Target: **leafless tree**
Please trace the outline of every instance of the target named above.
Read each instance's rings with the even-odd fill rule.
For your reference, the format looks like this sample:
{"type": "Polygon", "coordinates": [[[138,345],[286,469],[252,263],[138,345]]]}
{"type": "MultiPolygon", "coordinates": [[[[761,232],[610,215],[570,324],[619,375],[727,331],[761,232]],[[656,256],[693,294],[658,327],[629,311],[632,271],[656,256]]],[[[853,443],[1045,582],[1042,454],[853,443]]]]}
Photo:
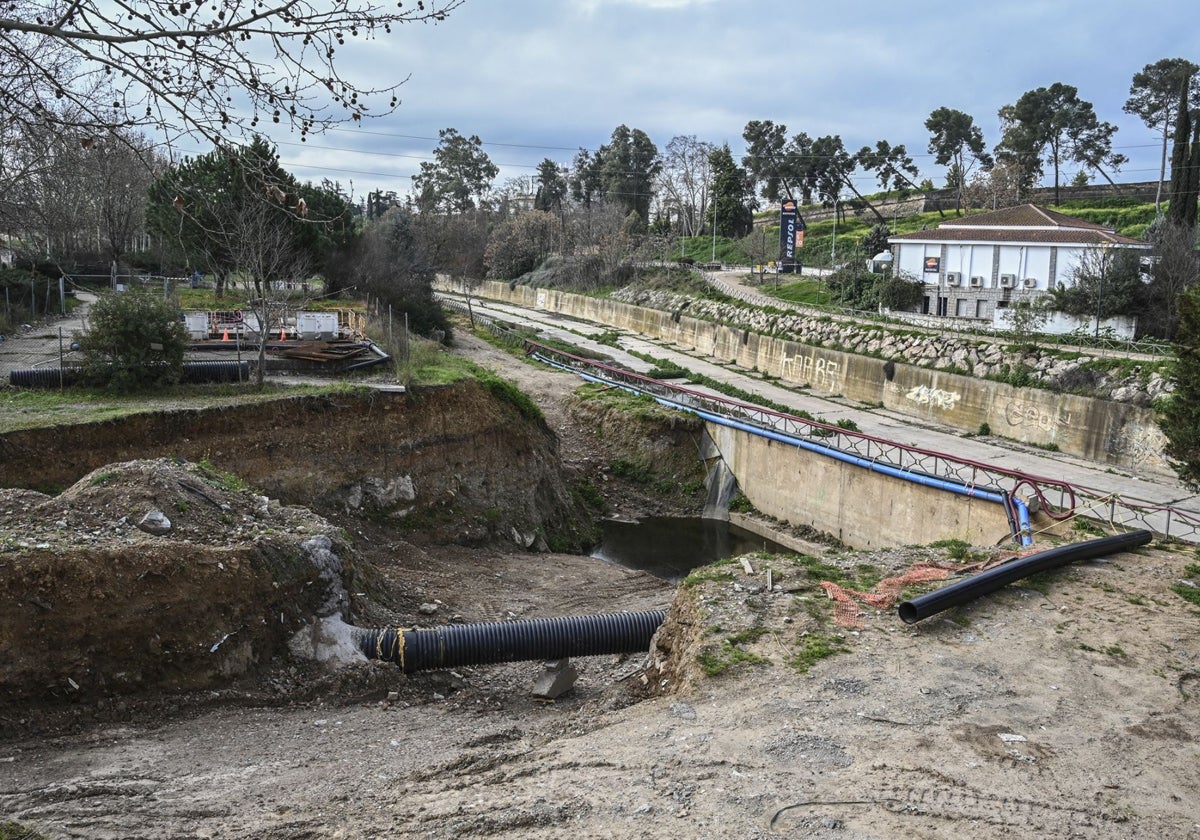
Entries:
{"type": "Polygon", "coordinates": [[[744,252],[758,268],[760,283],[764,279],[768,262],[777,256],[779,248],[778,239],[772,236],[768,236],[766,226],[760,224],[749,234],[741,240],[741,247],[744,252]]]}
{"type": "Polygon", "coordinates": [[[989,170],[976,173],[969,183],[963,188],[961,201],[964,208],[988,211],[1018,205],[1027,200],[1027,186],[1028,176],[1019,165],[1004,161],[999,161],[989,170]]]}
{"type": "Polygon", "coordinates": [[[228,239],[228,247],[237,282],[241,284],[249,300],[249,305],[258,325],[258,362],[254,381],[260,388],[263,384],[267,343],[272,337],[281,335],[288,308],[304,308],[292,299],[287,286],[290,282],[306,277],[309,267],[297,246],[290,213],[267,202],[251,201],[240,204],[230,219],[224,232],[228,239]]]}
{"type": "Polygon", "coordinates": [[[696,236],[702,228],[707,214],[712,184],[712,174],[709,159],[715,148],[711,143],[699,141],[693,136],[677,136],[669,142],[662,157],[663,165],[658,175],[656,192],[660,203],[659,211],[673,218],[673,226],[681,236],[696,236]]]}
{"type": "Polygon", "coordinates": [[[96,131],[145,126],[222,141],[232,132],[251,133],[261,122],[286,124],[303,136],[337,124],[387,113],[398,105],[397,91],[404,78],[364,86],[341,72],[343,49],[349,41],[372,41],[407,23],[441,21],[464,0],[427,0],[389,5],[373,0],[228,0],[216,3],[173,0],[0,0],[0,71],[6,81],[0,89],[0,113],[10,122],[96,131]]]}
{"type": "Polygon", "coordinates": [[[134,246],[137,237],[144,229],[146,191],[162,161],[145,135],[126,130],[96,133],[38,125],[10,125],[0,128],[4,140],[0,157],[0,232],[6,233],[16,250],[28,258],[47,259],[63,264],[85,257],[117,262],[134,246]]]}

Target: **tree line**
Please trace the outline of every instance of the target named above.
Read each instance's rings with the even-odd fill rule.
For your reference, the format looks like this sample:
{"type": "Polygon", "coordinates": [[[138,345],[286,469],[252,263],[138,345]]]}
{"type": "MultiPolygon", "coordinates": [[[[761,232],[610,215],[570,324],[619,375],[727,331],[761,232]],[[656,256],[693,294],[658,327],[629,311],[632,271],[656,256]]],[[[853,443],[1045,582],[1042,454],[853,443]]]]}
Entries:
{"type": "MultiPolygon", "coordinates": [[[[206,267],[220,281],[233,275],[265,292],[275,278],[319,271],[330,285],[427,297],[428,281],[438,271],[470,279],[553,272],[553,260],[570,260],[570,275],[586,284],[620,283],[638,260],[668,256],[678,240],[700,236],[752,238],[754,209],[785,197],[885,219],[874,201],[858,187],[859,173],[871,175],[885,193],[931,188],[905,147],[883,139],[851,151],[837,134],[814,138],[767,119],[749,121],[743,130],[744,155],[691,137],[674,137],[661,152],[644,132],[621,124],[605,145],[578,153],[569,166],[545,158],[534,177],[493,188],[498,171],[479,140],[447,127],[405,201],[374,193],[358,206],[335,184],[300,184],[279,166],[277,154],[254,133],[269,125],[284,125],[303,139],[330,127],[394,111],[403,77],[362,83],[342,72],[348,46],[415,22],[437,23],[455,10],[462,0],[433,0],[387,7],[365,0],[298,0],[277,7],[148,0],[133,7],[90,0],[0,0],[0,229],[5,259],[47,272],[157,263],[159,270],[206,267]],[[170,151],[180,139],[210,141],[212,153],[182,161],[170,151]]],[[[1077,182],[1099,177],[1111,183],[1125,160],[1112,144],[1116,131],[1073,86],[1057,82],[1025,93],[999,110],[1001,137],[990,150],[972,116],[946,106],[927,117],[928,148],[956,195],[956,210],[1022,203],[1034,185],[1049,175],[1057,192],[1073,166],[1077,182]]],[[[1161,163],[1154,205],[1167,208],[1155,235],[1183,241],[1178,312],[1180,346],[1196,344],[1195,232],[1200,174],[1200,90],[1195,63],[1176,57],[1148,65],[1133,76],[1125,108],[1161,136],[1161,163]]],[[[27,311],[37,312],[38,284],[31,283],[27,311]]],[[[12,284],[0,274],[8,305],[12,284]]]]}

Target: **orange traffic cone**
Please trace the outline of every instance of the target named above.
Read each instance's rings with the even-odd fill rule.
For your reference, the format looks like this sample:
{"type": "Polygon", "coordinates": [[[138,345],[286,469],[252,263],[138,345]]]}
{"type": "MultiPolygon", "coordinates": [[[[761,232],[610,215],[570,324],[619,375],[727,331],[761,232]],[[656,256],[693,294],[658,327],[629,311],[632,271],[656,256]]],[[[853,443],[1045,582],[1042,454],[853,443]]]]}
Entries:
{"type": "Polygon", "coordinates": [[[280,341],[286,341],[287,339],[285,328],[281,325],[280,334],[280,341]]]}
{"type": "Polygon", "coordinates": [[[226,342],[230,340],[229,337],[228,329],[227,326],[224,330],[222,340],[226,342]]]}

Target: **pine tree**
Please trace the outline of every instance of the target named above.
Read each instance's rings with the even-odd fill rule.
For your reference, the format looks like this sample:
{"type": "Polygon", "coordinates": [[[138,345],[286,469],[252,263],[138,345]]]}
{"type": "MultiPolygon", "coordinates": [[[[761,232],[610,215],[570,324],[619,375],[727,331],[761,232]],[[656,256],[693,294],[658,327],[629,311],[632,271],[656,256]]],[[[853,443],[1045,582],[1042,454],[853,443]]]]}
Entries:
{"type": "Polygon", "coordinates": [[[1181,481],[1192,490],[1200,489],[1200,288],[1193,287],[1180,297],[1180,322],[1176,336],[1175,351],[1176,356],[1171,377],[1174,389],[1169,401],[1160,414],[1160,427],[1168,440],[1165,452],[1172,462],[1181,481]]]}

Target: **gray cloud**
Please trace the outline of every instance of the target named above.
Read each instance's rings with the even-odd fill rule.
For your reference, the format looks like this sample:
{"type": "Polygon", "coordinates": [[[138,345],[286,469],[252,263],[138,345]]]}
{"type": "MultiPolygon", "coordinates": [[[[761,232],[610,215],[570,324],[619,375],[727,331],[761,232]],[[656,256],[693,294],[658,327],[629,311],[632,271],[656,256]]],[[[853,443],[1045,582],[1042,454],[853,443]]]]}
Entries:
{"type": "Polygon", "coordinates": [[[1184,57],[1200,63],[1200,29],[1172,23],[1194,18],[1194,0],[1161,0],[1150,13],[1110,0],[907,6],[891,3],[858,4],[852,16],[844,6],[780,0],[505,0],[471,0],[438,25],[403,28],[388,39],[357,46],[349,56],[353,75],[380,84],[410,77],[400,91],[401,107],[392,116],[310,140],[303,148],[280,146],[282,159],[313,168],[295,170],[298,177],[349,179],[338,170],[373,174],[352,176],[358,186],[406,191],[421,159],[430,158],[439,129],[452,127],[465,135],[478,135],[505,178],[529,174],[544,157],[568,164],[579,147],[596,149],[620,123],[644,130],[661,149],[676,135],[693,135],[743,153],[741,133],[748,120],[768,119],[814,136],[837,133],[851,151],[879,139],[905,144],[925,175],[939,182],[943,175],[926,154],[925,118],[942,105],[972,113],[991,146],[999,140],[998,109],[1032,89],[1059,81],[1077,86],[1081,97],[1094,103],[1099,117],[1121,127],[1114,143],[1132,159],[1120,181],[1157,178],[1158,150],[1154,133],[1121,111],[1133,73],[1163,57],[1184,57]]]}

